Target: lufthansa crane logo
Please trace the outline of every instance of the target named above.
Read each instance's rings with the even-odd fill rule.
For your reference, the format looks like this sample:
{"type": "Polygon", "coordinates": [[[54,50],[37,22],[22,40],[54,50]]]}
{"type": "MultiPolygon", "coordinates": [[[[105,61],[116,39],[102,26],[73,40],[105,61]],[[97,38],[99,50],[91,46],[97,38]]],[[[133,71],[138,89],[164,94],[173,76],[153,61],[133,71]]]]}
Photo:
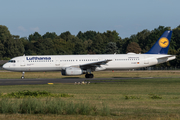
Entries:
{"type": "Polygon", "coordinates": [[[169,40],[167,38],[163,37],[161,39],[160,37],[159,43],[160,47],[165,48],[169,45],[169,40]]]}

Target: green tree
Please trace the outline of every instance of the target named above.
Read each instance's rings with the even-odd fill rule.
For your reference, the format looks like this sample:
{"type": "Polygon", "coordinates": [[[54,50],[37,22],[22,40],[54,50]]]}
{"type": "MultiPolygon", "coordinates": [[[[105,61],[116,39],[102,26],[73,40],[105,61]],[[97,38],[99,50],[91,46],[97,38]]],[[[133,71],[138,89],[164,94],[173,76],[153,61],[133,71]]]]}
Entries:
{"type": "Polygon", "coordinates": [[[119,32],[118,34],[115,30],[113,31],[108,31],[110,30],[107,31],[103,33],[107,38],[107,43],[110,42],[115,42],[119,40],[117,39],[121,38],[119,36],[119,32]]]}
{"type": "Polygon", "coordinates": [[[116,43],[117,46],[119,50],[119,54],[120,52],[122,55],[123,51],[123,40],[120,38],[116,43]]]}
{"type": "MultiPolygon", "coordinates": [[[[177,55],[178,51],[174,50],[176,49],[171,49],[169,48],[168,54],[173,55],[177,55]]],[[[169,64],[172,66],[176,66],[177,62],[177,59],[174,60],[170,61],[169,60],[169,64]]]]}
{"type": "Polygon", "coordinates": [[[42,39],[51,38],[53,40],[54,39],[58,36],[57,35],[55,32],[49,33],[51,32],[45,32],[47,33],[42,36],[44,38],[42,39]]]}
{"type": "Polygon", "coordinates": [[[61,33],[59,37],[67,41],[71,40],[71,39],[75,36],[71,35],[72,34],[68,31],[61,33]]]}
{"type": "Polygon", "coordinates": [[[73,54],[86,54],[87,53],[87,49],[85,49],[84,45],[82,40],[77,37],[73,38],[72,42],[73,40],[75,44],[74,45],[74,49],[73,54]]]}
{"type": "Polygon", "coordinates": [[[43,41],[44,40],[40,39],[39,40],[33,43],[34,47],[35,47],[35,51],[37,55],[44,55],[44,53],[45,49],[43,45],[43,41]]]}
{"type": "Polygon", "coordinates": [[[11,58],[15,56],[20,56],[24,54],[24,47],[21,41],[19,40],[15,40],[11,39],[7,41],[5,45],[6,45],[6,53],[4,57],[10,57],[11,58]]]}
{"type": "Polygon", "coordinates": [[[19,56],[24,54],[24,46],[21,40],[20,40],[18,35],[11,35],[7,27],[5,26],[0,25],[0,58],[6,57],[10,57],[11,58],[15,56],[19,56]]]}
{"type": "Polygon", "coordinates": [[[127,37],[123,39],[122,42],[122,46],[121,50],[122,48],[122,53],[124,53],[125,55],[127,48],[127,47],[129,43],[129,37],[128,39],[127,37]]]}
{"type": "Polygon", "coordinates": [[[91,49],[93,41],[89,39],[85,41],[84,42],[84,46],[85,50],[87,50],[88,55],[89,54],[93,54],[92,53],[91,49]]]}
{"type": "Polygon", "coordinates": [[[90,40],[94,39],[94,37],[98,34],[94,31],[87,31],[83,33],[80,31],[77,35],[78,38],[83,40],[84,41],[90,39],[90,40]]]}
{"type": "Polygon", "coordinates": [[[6,46],[7,48],[6,44],[7,46],[6,42],[12,38],[10,33],[7,27],[2,25],[0,25],[0,58],[3,59],[1,58],[5,57],[6,51],[6,46]]]}
{"type": "Polygon", "coordinates": [[[173,29],[172,37],[170,47],[176,49],[176,50],[180,48],[180,41],[179,43],[180,37],[180,24],[177,28],[173,29]],[[173,44],[172,45],[172,43],[173,43],[173,44]]]}
{"type": "Polygon", "coordinates": [[[4,55],[5,50],[4,52],[4,46],[1,42],[0,40],[0,59],[2,59],[4,55]]]}
{"type": "Polygon", "coordinates": [[[0,25],[0,40],[3,45],[7,40],[8,40],[12,38],[12,37],[7,27],[2,25],[0,25]]]}
{"type": "Polygon", "coordinates": [[[108,54],[120,53],[119,52],[118,47],[117,47],[115,42],[109,42],[106,47],[105,53],[108,54]]]}
{"type": "Polygon", "coordinates": [[[148,30],[146,29],[140,32],[138,32],[136,36],[137,36],[138,42],[137,42],[141,48],[142,49],[142,53],[144,53],[148,51],[149,49],[150,48],[146,45],[148,44],[147,41],[147,37],[152,33],[148,30]]]}
{"type": "Polygon", "coordinates": [[[141,53],[141,49],[138,43],[134,42],[131,42],[127,47],[127,53],[130,52],[137,53],[137,54],[141,53]]]}
{"type": "Polygon", "coordinates": [[[29,35],[29,39],[28,37],[29,41],[37,41],[38,39],[42,39],[42,37],[38,32],[34,32],[36,33],[29,35]]]}
{"type": "Polygon", "coordinates": [[[104,50],[103,40],[100,34],[98,34],[94,37],[92,45],[91,50],[94,54],[101,54],[105,51],[104,50]]]}
{"type": "Polygon", "coordinates": [[[72,52],[71,48],[73,48],[73,45],[69,42],[65,41],[65,40],[61,38],[59,39],[54,39],[53,41],[54,45],[54,49],[56,52],[56,54],[61,55],[65,55],[72,54],[72,52]]]}
{"type": "Polygon", "coordinates": [[[176,56],[176,66],[178,66],[179,68],[180,64],[180,47],[177,51],[176,56]]]}
{"type": "Polygon", "coordinates": [[[56,53],[54,49],[54,44],[52,39],[50,38],[45,38],[47,39],[43,39],[42,42],[43,48],[44,48],[42,52],[43,55],[55,55],[56,53]]]}
{"type": "Polygon", "coordinates": [[[33,43],[28,41],[23,40],[24,42],[23,41],[25,50],[25,55],[37,55],[36,50],[36,49],[33,43]]]}

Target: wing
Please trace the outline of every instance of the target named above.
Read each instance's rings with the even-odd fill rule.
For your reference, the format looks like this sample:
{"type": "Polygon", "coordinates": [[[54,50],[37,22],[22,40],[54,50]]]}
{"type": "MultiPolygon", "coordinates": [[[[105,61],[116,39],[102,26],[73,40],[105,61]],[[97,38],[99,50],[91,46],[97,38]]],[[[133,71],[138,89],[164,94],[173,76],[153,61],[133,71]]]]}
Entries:
{"type": "Polygon", "coordinates": [[[90,69],[98,67],[100,67],[100,65],[104,65],[110,61],[113,61],[111,60],[103,60],[101,61],[100,61],[89,63],[78,65],[81,67],[79,68],[86,69],[90,69]]]}

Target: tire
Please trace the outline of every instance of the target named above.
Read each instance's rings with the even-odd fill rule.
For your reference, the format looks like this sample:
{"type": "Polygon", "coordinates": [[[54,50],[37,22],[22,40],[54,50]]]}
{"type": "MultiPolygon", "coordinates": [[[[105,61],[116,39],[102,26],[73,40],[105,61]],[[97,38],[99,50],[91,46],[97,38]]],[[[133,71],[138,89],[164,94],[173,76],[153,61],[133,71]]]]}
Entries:
{"type": "Polygon", "coordinates": [[[86,73],[85,78],[93,78],[95,76],[92,74],[87,74],[86,73]]]}
{"type": "Polygon", "coordinates": [[[89,78],[89,74],[87,74],[86,73],[85,78],[89,78]]]}
{"type": "Polygon", "coordinates": [[[93,78],[95,76],[93,74],[89,74],[89,78],[93,78]]]}
{"type": "Polygon", "coordinates": [[[95,75],[91,74],[91,78],[95,77],[93,76],[95,75]]]}

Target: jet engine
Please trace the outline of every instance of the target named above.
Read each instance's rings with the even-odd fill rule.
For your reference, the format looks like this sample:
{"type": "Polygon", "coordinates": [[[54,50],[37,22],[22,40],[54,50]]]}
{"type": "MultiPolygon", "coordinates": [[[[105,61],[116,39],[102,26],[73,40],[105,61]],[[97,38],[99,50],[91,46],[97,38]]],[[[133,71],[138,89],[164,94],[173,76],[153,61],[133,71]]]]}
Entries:
{"type": "Polygon", "coordinates": [[[62,75],[67,75],[68,76],[75,75],[79,75],[83,74],[83,72],[81,68],[75,67],[68,67],[63,70],[61,72],[62,75]]]}

